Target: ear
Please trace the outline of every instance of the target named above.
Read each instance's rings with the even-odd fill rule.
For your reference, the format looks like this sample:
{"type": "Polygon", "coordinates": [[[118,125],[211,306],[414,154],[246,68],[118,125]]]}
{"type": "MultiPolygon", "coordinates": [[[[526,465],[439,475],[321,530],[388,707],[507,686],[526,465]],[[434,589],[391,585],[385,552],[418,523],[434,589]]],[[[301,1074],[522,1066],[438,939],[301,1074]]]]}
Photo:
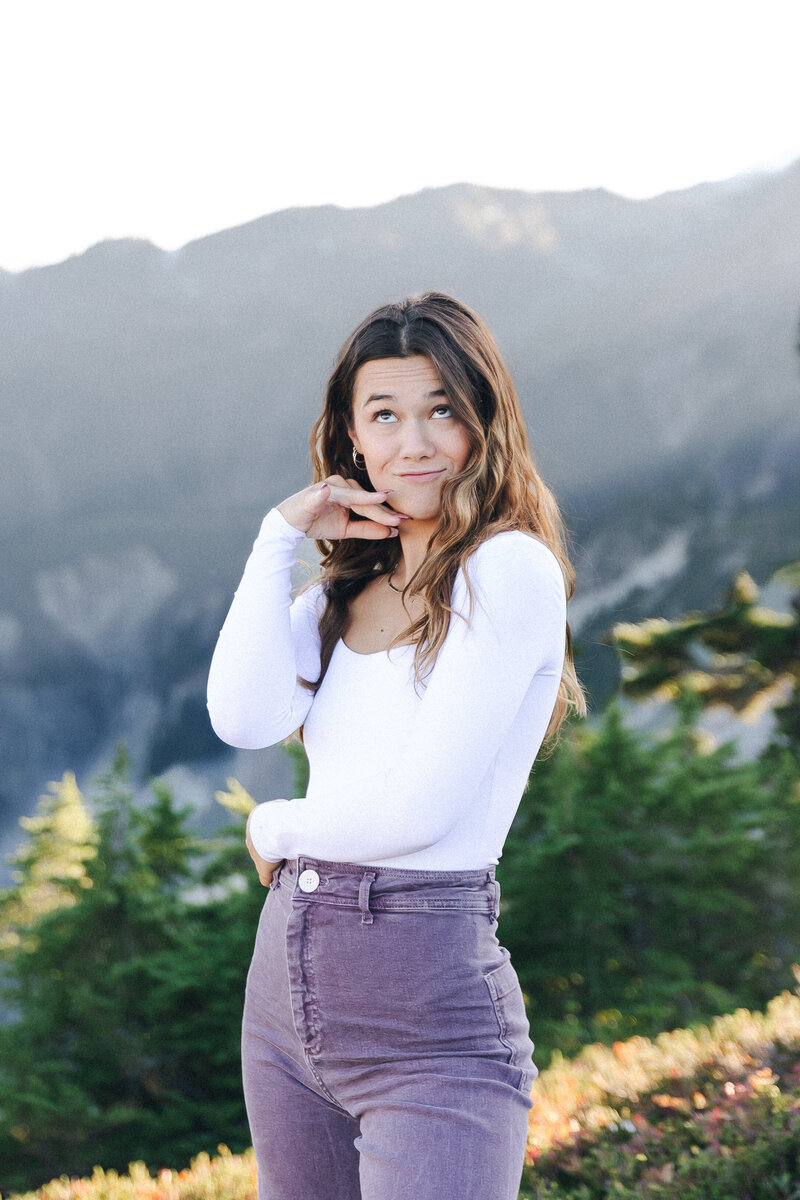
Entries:
{"type": "Polygon", "coordinates": [[[361,453],[361,447],[358,439],[355,433],[355,429],[348,425],[347,428],[347,432],[354,446],[357,453],[361,453]]]}

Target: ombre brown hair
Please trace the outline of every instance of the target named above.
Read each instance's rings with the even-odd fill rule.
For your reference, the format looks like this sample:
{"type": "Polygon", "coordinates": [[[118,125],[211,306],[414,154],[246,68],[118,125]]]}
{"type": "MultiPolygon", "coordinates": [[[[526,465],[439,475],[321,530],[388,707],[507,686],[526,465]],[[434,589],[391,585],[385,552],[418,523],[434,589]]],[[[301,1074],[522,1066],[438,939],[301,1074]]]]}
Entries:
{"type": "MultiPolygon", "coordinates": [[[[431,669],[448,632],[453,584],[458,570],[462,567],[469,588],[468,558],[482,542],[500,531],[520,530],[535,536],[553,552],[561,565],[568,599],[574,590],[574,574],[566,550],[564,526],[555,500],[533,463],[517,394],[492,336],[482,319],[465,305],[442,293],[429,292],[377,308],[363,320],[344,344],[328,383],[323,411],[312,429],[311,448],[315,483],[333,474],[356,479],[366,490],[374,490],[366,472],[355,467],[348,429],[353,423],[352,402],[357,371],[366,361],[425,355],[437,369],[453,413],[466,430],[471,450],[465,469],[442,484],[440,521],[430,540],[423,563],[403,591],[421,597],[424,610],[391,644],[415,643],[415,674],[419,684],[431,669]]],[[[401,549],[398,538],[376,540],[347,539],[316,542],[322,556],[320,578],[327,601],[320,618],[321,668],[319,679],[304,683],[316,692],[325,676],[336,642],[347,633],[350,603],[374,576],[392,572],[399,564],[401,549]]],[[[545,739],[553,741],[569,709],[586,712],[584,695],[574,669],[570,629],[566,627],[563,679],[545,739]]]]}

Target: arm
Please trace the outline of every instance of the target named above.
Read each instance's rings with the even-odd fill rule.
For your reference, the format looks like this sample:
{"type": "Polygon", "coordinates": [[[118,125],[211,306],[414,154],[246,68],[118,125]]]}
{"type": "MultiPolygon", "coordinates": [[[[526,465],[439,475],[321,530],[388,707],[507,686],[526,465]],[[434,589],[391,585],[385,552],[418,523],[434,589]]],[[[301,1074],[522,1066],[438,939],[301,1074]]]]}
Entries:
{"type": "Polygon", "coordinates": [[[321,588],[310,589],[290,604],[291,572],[297,545],[304,537],[334,540],[345,537],[380,539],[396,535],[400,516],[384,508],[387,492],[368,493],[354,481],[332,476],[295,494],[266,514],[215,649],[208,680],[208,709],[213,729],[222,740],[240,748],[255,749],[272,745],[293,733],[303,723],[313,699],[312,693],[297,682],[297,676],[316,680],[320,669],[318,623],[321,588]],[[352,512],[366,519],[353,521],[352,512]]]}
{"type": "MultiPolygon", "coordinates": [[[[384,771],[326,794],[324,803],[303,799],[259,805],[251,815],[250,834],[257,849],[267,860],[296,856],[299,852],[340,861],[379,860],[413,853],[440,840],[453,826],[491,766],[537,673],[552,677],[543,681],[551,711],[564,659],[566,608],[563,578],[553,554],[534,539],[520,533],[498,535],[481,545],[467,566],[476,600],[468,623],[457,614],[452,617],[448,635],[430,675],[412,727],[394,734],[387,712],[387,765],[384,771]]],[[[469,615],[469,598],[460,573],[452,595],[455,613],[469,615]]]]}
{"type": "Polygon", "coordinates": [[[276,508],[266,515],[217,642],[210,669],[208,684],[208,708],[212,726],[220,739],[240,748],[262,748],[290,736],[303,722],[314,696],[298,682],[298,675],[314,680],[319,675],[319,641],[317,628],[319,589],[311,589],[290,603],[291,569],[295,561],[296,547],[305,535],[290,525],[276,508]]]}

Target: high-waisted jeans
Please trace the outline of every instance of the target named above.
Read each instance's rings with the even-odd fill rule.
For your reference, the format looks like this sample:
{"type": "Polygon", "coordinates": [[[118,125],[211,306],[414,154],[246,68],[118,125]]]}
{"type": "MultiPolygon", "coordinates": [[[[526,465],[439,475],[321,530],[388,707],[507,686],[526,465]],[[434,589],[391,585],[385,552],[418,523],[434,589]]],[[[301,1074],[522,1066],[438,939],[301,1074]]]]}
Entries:
{"type": "Polygon", "coordinates": [[[260,1200],[516,1200],[523,1164],[532,1084],[536,1074],[522,993],[508,954],[494,934],[500,892],[492,870],[429,872],[335,863],[304,856],[284,863],[274,875],[261,916],[247,986],[243,1028],[243,1071],[247,1109],[257,1158],[260,1200]]]}

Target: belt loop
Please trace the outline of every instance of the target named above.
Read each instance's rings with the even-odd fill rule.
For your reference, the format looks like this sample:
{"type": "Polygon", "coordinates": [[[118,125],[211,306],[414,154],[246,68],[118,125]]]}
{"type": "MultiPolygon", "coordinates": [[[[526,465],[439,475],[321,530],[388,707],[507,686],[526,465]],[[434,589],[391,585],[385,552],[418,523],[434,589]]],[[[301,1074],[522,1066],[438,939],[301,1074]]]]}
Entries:
{"type": "Polygon", "coordinates": [[[492,880],[493,888],[493,907],[490,916],[490,921],[495,922],[499,921],[500,907],[500,899],[501,891],[499,882],[495,879],[492,880]]]}
{"type": "Polygon", "coordinates": [[[361,921],[362,925],[372,924],[374,919],[369,907],[369,898],[371,885],[377,877],[376,872],[365,872],[359,886],[359,907],[361,914],[361,921]]]}

